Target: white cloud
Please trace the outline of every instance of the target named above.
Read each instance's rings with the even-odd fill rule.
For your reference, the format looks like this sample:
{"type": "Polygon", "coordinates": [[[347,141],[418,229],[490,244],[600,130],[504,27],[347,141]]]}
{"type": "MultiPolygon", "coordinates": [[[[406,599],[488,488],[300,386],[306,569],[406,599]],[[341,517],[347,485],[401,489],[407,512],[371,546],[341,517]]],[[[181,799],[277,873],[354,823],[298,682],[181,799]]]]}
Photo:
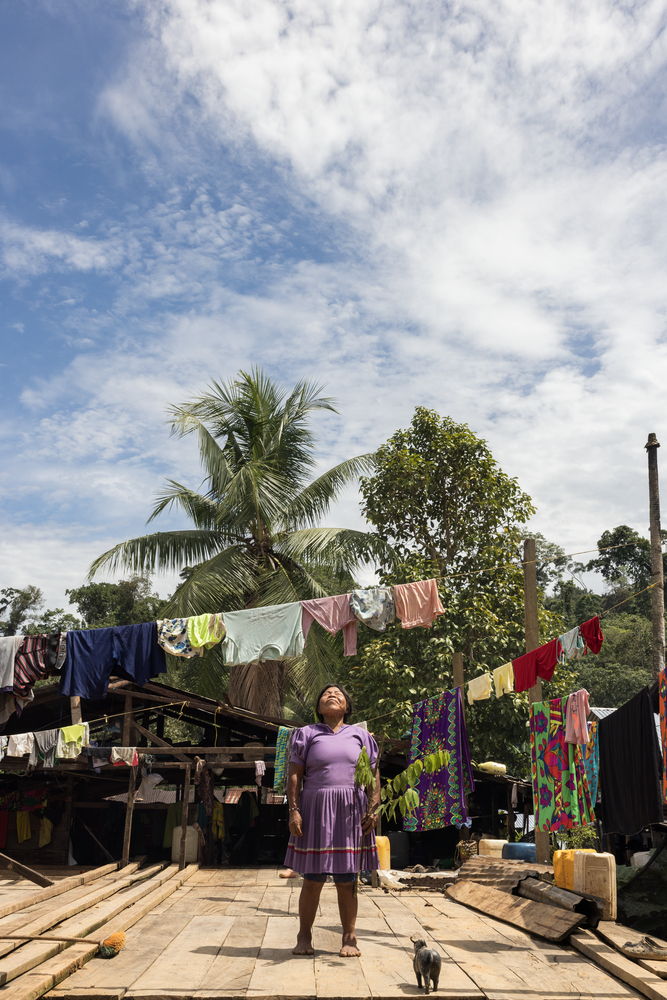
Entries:
{"type": "Polygon", "coordinates": [[[120,247],[111,243],[93,239],[85,240],[62,231],[41,229],[21,225],[7,220],[0,219],[0,258],[5,277],[21,277],[39,274],[59,266],[76,271],[105,271],[115,266],[120,262],[122,254],[120,247]]]}

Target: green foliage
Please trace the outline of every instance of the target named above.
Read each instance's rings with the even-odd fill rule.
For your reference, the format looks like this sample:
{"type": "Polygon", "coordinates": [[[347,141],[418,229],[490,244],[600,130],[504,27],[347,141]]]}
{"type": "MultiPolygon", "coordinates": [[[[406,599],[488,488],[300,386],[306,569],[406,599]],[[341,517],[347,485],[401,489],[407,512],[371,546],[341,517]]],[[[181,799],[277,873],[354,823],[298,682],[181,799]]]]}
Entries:
{"type": "MultiPolygon", "coordinates": [[[[172,410],[172,432],[180,437],[193,435],[198,444],[205,479],[201,491],[170,480],[157,498],[150,521],[171,508],[181,512],[192,528],[150,534],[121,543],[97,558],[90,572],[121,566],[136,573],[149,573],[158,568],[179,571],[183,580],[168,604],[169,614],[184,615],[280,603],[343,592],[356,568],[380,555],[389,559],[388,547],[377,535],[344,528],[319,527],[321,520],[345,487],[372,466],[369,455],[349,459],[312,479],[317,459],[309,420],[316,411],[334,411],[333,403],[315,384],[301,380],[289,394],[257,369],[224,383],[214,382],[207,393],[172,410]]],[[[330,642],[313,629],[308,639],[307,656],[279,672],[254,665],[235,667],[229,676],[229,695],[236,704],[277,715],[287,697],[297,704],[296,690],[310,694],[337,671],[342,652],[339,640],[330,642]]],[[[217,697],[227,684],[228,674],[217,647],[200,660],[178,669],[189,674],[189,687],[217,697]]]]}
{"type": "MultiPolygon", "coordinates": [[[[387,780],[381,790],[381,799],[377,812],[393,820],[398,812],[403,816],[413,813],[419,806],[420,802],[416,787],[423,772],[431,774],[446,768],[449,764],[450,756],[446,750],[425,756],[415,761],[392,779],[387,780]]],[[[364,787],[370,796],[375,787],[376,779],[366,748],[362,748],[355,769],[355,782],[359,787],[364,787]]]]}
{"type": "Polygon", "coordinates": [[[591,704],[602,707],[620,707],[635,693],[654,680],[651,658],[652,635],[650,622],[639,614],[616,614],[605,618],[602,624],[605,640],[599,654],[586,656],[572,665],[575,673],[574,684],[589,691],[591,704]]]}
{"type": "Polygon", "coordinates": [[[21,634],[24,624],[33,616],[38,614],[44,603],[42,591],[36,586],[30,585],[24,588],[6,587],[0,590],[0,615],[3,619],[0,623],[0,633],[7,636],[21,634]]]}
{"type": "Polygon", "coordinates": [[[601,595],[594,593],[571,579],[558,581],[555,586],[552,594],[545,597],[544,604],[547,609],[559,615],[565,623],[567,628],[573,627],[601,613],[604,608],[604,599],[601,595]]]}
{"type": "MultiPolygon", "coordinates": [[[[652,575],[651,570],[650,541],[626,525],[620,525],[613,529],[603,532],[598,542],[599,555],[588,563],[586,568],[600,573],[610,586],[604,604],[607,609],[650,585],[652,575]]],[[[623,612],[650,616],[651,592],[645,592],[627,601],[623,607],[623,612]]],[[[663,567],[667,573],[667,553],[663,557],[663,567]]],[[[662,532],[663,542],[667,537],[667,532],[662,532]]]]}
{"type": "Polygon", "coordinates": [[[116,583],[90,583],[66,591],[71,603],[76,606],[86,628],[96,628],[120,625],[137,624],[154,621],[164,616],[163,612],[167,602],[153,592],[150,578],[136,575],[116,583]]]}
{"type": "Polygon", "coordinates": [[[590,826],[578,827],[568,830],[562,830],[552,836],[551,850],[550,851],[552,861],[554,850],[587,849],[599,850],[600,843],[597,829],[595,825],[588,825],[590,826]]]}
{"type": "MultiPolygon", "coordinates": [[[[341,680],[354,691],[357,715],[372,722],[374,731],[397,737],[405,734],[412,718],[412,705],[452,686],[452,653],[463,652],[467,679],[518,656],[524,649],[523,575],[519,556],[525,521],[535,512],[529,497],[499,468],[486,444],[465,425],[419,407],[408,430],[399,430],[377,453],[374,475],[362,479],[363,510],[380,535],[388,540],[399,557],[395,563],[383,565],[382,582],[394,583],[440,576],[439,589],[446,614],[438,618],[430,629],[403,629],[396,623],[378,638],[363,637],[357,662],[344,665],[341,680]]],[[[469,730],[476,760],[499,759],[521,774],[527,767],[526,703],[520,695],[473,706],[469,730]]],[[[542,636],[549,638],[560,633],[563,622],[559,615],[540,606],[539,619],[542,636]]]]}

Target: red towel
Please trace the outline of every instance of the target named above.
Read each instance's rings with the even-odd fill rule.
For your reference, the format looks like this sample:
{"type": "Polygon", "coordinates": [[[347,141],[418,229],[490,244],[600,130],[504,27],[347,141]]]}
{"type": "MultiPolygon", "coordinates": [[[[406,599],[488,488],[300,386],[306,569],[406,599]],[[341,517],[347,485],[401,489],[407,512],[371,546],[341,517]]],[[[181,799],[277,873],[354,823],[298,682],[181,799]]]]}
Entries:
{"type": "Polygon", "coordinates": [[[580,625],[580,632],[588,649],[595,654],[599,653],[604,639],[601,629],[599,616],[596,616],[580,625]]]}
{"type": "Polygon", "coordinates": [[[519,692],[527,690],[535,684],[538,676],[545,680],[551,680],[561,651],[561,645],[557,637],[549,642],[526,654],[512,661],[514,670],[515,684],[515,691],[519,692]]]}

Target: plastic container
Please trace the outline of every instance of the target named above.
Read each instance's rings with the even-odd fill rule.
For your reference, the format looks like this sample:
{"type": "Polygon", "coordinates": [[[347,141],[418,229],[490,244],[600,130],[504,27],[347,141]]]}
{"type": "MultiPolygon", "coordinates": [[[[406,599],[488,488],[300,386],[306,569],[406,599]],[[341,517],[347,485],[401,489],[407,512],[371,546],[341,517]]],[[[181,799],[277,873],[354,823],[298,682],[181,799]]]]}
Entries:
{"type": "MultiPolygon", "coordinates": [[[[187,826],[186,831],[185,858],[185,864],[197,863],[198,855],[199,840],[198,833],[194,826],[187,826]]],[[[173,863],[178,863],[180,858],[181,836],[181,827],[179,824],[174,830],[172,836],[171,858],[173,863]]]]}
{"type": "Polygon", "coordinates": [[[536,845],[533,843],[506,843],[503,848],[502,855],[502,859],[536,862],[536,845]]]}
{"type": "Polygon", "coordinates": [[[616,863],[614,855],[607,853],[600,853],[588,851],[579,851],[575,853],[574,866],[574,891],[595,895],[603,901],[603,919],[615,921],[617,917],[617,898],[616,863]]]}
{"type": "Polygon", "coordinates": [[[391,852],[389,839],[385,836],[376,836],[376,843],[379,862],[379,869],[387,871],[391,868],[391,852]]]}
{"type": "Polygon", "coordinates": [[[558,887],[572,891],[575,891],[575,856],[579,854],[595,854],[596,852],[592,849],[568,849],[568,850],[556,850],[553,857],[554,877],[555,883],[558,887]]]}
{"type": "Polygon", "coordinates": [[[478,765],[478,769],[487,773],[499,775],[505,775],[507,772],[507,768],[504,763],[490,761],[484,762],[478,765]]]}
{"type": "Polygon", "coordinates": [[[653,855],[654,851],[649,849],[648,851],[636,852],[633,854],[630,860],[630,866],[633,868],[640,868],[645,866],[649,861],[653,855]]]}
{"type": "Polygon", "coordinates": [[[501,858],[503,857],[503,848],[507,845],[507,841],[494,839],[481,839],[479,842],[479,855],[501,858]]]}

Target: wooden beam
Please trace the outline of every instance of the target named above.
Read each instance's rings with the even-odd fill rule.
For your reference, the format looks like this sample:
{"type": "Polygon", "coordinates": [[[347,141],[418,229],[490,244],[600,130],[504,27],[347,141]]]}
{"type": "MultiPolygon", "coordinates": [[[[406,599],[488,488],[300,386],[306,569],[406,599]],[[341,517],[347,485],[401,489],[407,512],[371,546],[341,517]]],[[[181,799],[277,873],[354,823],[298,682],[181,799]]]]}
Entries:
{"type": "Polygon", "coordinates": [[[188,762],[188,758],[184,752],[179,749],[172,746],[165,740],[155,735],[138,723],[135,722],[135,727],[137,731],[148,739],[152,743],[156,745],[149,748],[138,748],[138,753],[147,754],[151,754],[170,752],[179,760],[184,762],[188,762]]]}
{"type": "Polygon", "coordinates": [[[635,962],[621,955],[590,931],[580,931],[571,936],[569,943],[579,952],[603,969],[652,1000],[667,1000],[667,983],[654,974],[643,969],[635,962]]]}
{"type": "Polygon", "coordinates": [[[130,772],[128,783],[128,796],[126,808],[121,864],[126,865],[129,859],[131,840],[132,824],[136,783],[136,767],[129,767],[130,772]]]}
{"type": "Polygon", "coordinates": [[[72,725],[78,724],[82,722],[82,716],[80,700],[80,696],[70,697],[70,707],[71,721],[72,725]]]}
{"type": "Polygon", "coordinates": [[[123,746],[127,747],[133,745],[134,741],[132,735],[132,700],[130,694],[125,694],[123,699],[124,709],[124,713],[122,721],[122,733],[121,742],[123,746]]]}
{"type": "Polygon", "coordinates": [[[252,753],[260,758],[264,756],[275,756],[276,751],[275,747],[214,746],[207,746],[203,747],[193,746],[172,746],[167,741],[161,740],[144,730],[144,734],[155,740],[157,746],[149,748],[137,747],[138,754],[163,755],[171,752],[175,754],[190,754],[197,755],[208,754],[217,755],[231,753],[241,754],[245,752],[252,753]]]}
{"type": "Polygon", "coordinates": [[[68,877],[20,900],[14,900],[0,905],[0,918],[10,915],[59,895],[72,889],[96,880],[117,871],[118,864],[114,863],[74,876],[68,877]]]}
{"type": "Polygon", "coordinates": [[[181,821],[181,836],[179,854],[179,870],[185,869],[185,856],[188,820],[189,804],[189,800],[191,781],[191,764],[187,764],[185,768],[183,787],[182,814],[181,821]]]}
{"type": "Polygon", "coordinates": [[[16,861],[3,853],[0,853],[0,865],[10,869],[25,878],[43,887],[53,886],[53,882],[37,871],[16,861]]]}
{"type": "Polygon", "coordinates": [[[486,885],[479,885],[473,882],[467,881],[460,884],[450,885],[443,889],[447,897],[485,915],[516,927],[528,933],[556,942],[560,942],[568,938],[581,924],[586,918],[580,914],[574,914],[550,905],[520,898],[486,885]]]}

